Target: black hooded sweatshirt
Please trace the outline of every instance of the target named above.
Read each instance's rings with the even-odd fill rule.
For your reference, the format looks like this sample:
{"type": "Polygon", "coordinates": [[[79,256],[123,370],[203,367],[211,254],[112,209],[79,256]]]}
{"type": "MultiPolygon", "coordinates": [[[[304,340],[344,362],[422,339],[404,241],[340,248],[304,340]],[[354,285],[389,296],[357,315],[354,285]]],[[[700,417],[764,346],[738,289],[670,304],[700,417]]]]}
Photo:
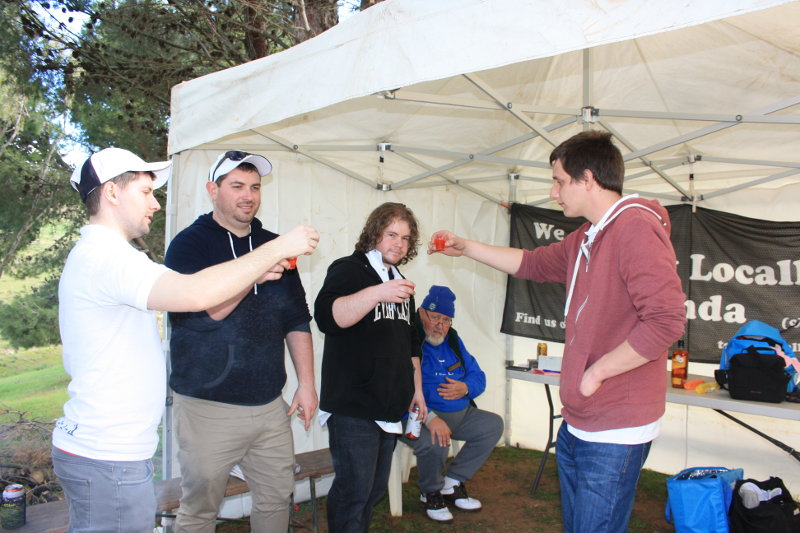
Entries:
{"type": "MultiPolygon", "coordinates": [[[[263,282],[252,289],[231,313],[221,321],[212,320],[206,312],[168,313],[172,330],[170,342],[171,373],[169,384],[177,393],[197,398],[239,405],[261,405],[271,402],[281,394],[286,378],[284,355],[284,338],[291,331],[310,331],[309,324],[311,319],[299,275],[297,270],[287,270],[279,280],[263,282]]],[[[190,274],[243,255],[278,236],[264,229],[257,218],[252,221],[250,235],[239,238],[218,224],[210,214],[204,214],[171,241],[165,257],[165,265],[180,273],[190,274]]]]}
{"type": "Polygon", "coordinates": [[[364,253],[355,252],[351,255],[337,260],[329,267],[326,278],[315,302],[315,319],[325,338],[322,374],[320,409],[336,414],[371,420],[398,421],[406,414],[414,393],[414,372],[411,357],[421,357],[420,344],[414,325],[414,301],[413,296],[401,304],[380,303],[357,323],[347,328],[338,327],[333,317],[332,306],[337,298],[353,294],[365,288],[383,283],[380,277],[372,267],[364,253]]]}

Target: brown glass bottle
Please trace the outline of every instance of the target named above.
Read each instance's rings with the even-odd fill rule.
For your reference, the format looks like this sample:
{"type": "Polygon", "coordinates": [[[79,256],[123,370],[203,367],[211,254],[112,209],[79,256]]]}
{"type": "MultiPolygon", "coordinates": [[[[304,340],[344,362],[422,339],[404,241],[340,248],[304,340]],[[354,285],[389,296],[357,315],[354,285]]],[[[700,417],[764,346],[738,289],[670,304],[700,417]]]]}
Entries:
{"type": "Polygon", "coordinates": [[[673,388],[682,388],[687,379],[688,373],[688,367],[689,355],[685,348],[684,342],[682,339],[677,342],[677,348],[672,352],[671,359],[671,383],[673,388]]]}

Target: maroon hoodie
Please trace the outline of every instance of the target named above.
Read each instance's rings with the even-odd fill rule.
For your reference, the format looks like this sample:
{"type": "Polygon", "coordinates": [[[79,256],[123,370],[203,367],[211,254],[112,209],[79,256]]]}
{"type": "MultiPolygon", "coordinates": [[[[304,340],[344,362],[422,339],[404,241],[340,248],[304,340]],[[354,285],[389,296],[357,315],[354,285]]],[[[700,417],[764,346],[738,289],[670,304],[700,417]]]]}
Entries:
{"type": "Polygon", "coordinates": [[[560,399],[563,405],[562,416],[572,426],[585,431],[597,431],[641,426],[655,421],[663,415],[665,409],[667,348],[683,334],[685,321],[684,296],[676,269],[676,256],[669,238],[670,226],[667,212],[658,202],[631,197],[617,204],[596,235],[587,255],[580,251],[591,224],[587,222],[560,242],[530,251],[526,250],[516,277],[541,282],[565,282],[568,298],[565,347],[561,373],[560,399]],[[629,372],[607,379],[591,397],[583,396],[578,389],[586,367],[626,340],[635,351],[649,362],[629,372]]]}

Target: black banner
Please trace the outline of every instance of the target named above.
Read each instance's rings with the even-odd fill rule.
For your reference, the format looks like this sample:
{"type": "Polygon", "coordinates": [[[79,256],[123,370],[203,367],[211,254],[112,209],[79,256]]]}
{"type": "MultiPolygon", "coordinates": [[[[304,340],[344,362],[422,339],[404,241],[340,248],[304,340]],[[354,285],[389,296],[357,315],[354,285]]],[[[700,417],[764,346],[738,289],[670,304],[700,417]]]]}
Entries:
{"type": "MultiPolygon", "coordinates": [[[[678,260],[678,271],[687,299],[685,303],[688,321],[685,337],[692,360],[718,363],[722,347],[747,320],[759,320],[778,328],[796,353],[800,353],[800,222],[769,222],[702,208],[693,213],[690,205],[667,206],[672,224],[671,238],[678,260]]],[[[558,342],[564,342],[564,322],[565,286],[558,283],[534,283],[509,276],[502,328],[503,333],[558,342]]],[[[515,204],[511,207],[510,246],[531,249],[556,242],[579,227],[585,220],[565,217],[560,211],[515,204]]]]}

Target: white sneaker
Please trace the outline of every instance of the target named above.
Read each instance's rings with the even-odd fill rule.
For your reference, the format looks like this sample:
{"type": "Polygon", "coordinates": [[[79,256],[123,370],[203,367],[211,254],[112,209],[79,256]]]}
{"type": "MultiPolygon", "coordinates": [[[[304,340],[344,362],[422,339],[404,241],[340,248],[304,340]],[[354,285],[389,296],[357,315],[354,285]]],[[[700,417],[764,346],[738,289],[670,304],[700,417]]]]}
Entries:
{"type": "Polygon", "coordinates": [[[446,505],[441,493],[437,491],[438,492],[426,493],[420,493],[420,501],[425,504],[426,514],[430,519],[440,523],[451,523],[453,520],[453,516],[446,505]]]}
{"type": "Polygon", "coordinates": [[[474,498],[468,496],[464,482],[462,482],[457,485],[449,489],[444,489],[440,492],[444,500],[454,505],[460,510],[470,512],[476,512],[481,510],[482,506],[481,502],[474,498]]]}

